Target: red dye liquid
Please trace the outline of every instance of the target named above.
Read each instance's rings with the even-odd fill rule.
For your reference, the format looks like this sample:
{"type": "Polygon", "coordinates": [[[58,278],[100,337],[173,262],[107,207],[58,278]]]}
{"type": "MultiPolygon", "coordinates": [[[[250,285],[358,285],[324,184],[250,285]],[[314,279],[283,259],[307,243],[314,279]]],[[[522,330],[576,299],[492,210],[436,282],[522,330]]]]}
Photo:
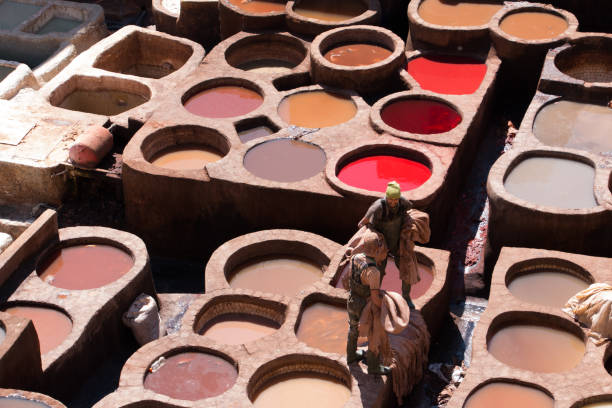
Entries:
{"type": "Polygon", "coordinates": [[[486,64],[482,63],[475,59],[467,57],[449,56],[430,56],[426,57],[418,57],[408,62],[406,70],[419,84],[424,89],[443,94],[456,94],[458,95],[474,93],[479,87],[486,73],[487,68],[486,64]]]}
{"type": "Polygon", "coordinates": [[[400,185],[403,191],[411,190],[420,186],[430,178],[431,174],[431,170],[422,163],[404,158],[384,155],[366,157],[352,162],[342,168],[337,177],[343,182],[354,187],[360,188],[372,191],[384,192],[389,181],[396,180],[400,185]]]}
{"type": "Polygon", "coordinates": [[[449,106],[443,103],[430,100],[420,99],[406,99],[394,102],[386,106],[381,113],[382,120],[388,125],[398,130],[418,134],[435,134],[449,131],[457,126],[461,121],[461,117],[458,112],[449,106]]]}
{"type": "Polygon", "coordinates": [[[144,381],[144,387],[153,391],[173,398],[194,401],[219,395],[233,386],[238,374],[236,368],[230,363],[224,359],[213,355],[196,352],[187,352],[168,357],[161,367],[154,372],[147,374],[144,381]]]}
{"type": "Polygon", "coordinates": [[[184,107],[190,112],[199,116],[211,118],[223,118],[243,115],[252,111],[259,107],[263,102],[263,97],[256,92],[243,87],[233,86],[222,86],[205,90],[196,94],[190,98],[184,103],[184,107]]]}

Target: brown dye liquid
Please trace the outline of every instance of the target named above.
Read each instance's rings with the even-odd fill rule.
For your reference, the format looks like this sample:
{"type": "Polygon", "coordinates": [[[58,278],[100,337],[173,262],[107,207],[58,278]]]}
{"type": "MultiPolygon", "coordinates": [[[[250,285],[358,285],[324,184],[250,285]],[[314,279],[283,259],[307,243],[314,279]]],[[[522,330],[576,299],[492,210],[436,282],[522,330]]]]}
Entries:
{"type": "Polygon", "coordinates": [[[552,408],[554,405],[554,400],[543,392],[535,388],[516,384],[499,382],[488,384],[480,388],[467,399],[464,408],[515,408],[519,407],[530,408],[552,408]]]}
{"type": "Polygon", "coordinates": [[[429,23],[438,25],[449,26],[481,26],[487,24],[494,14],[501,9],[502,4],[494,2],[478,1],[431,0],[426,0],[418,7],[418,13],[422,19],[429,23]]]}
{"type": "Polygon", "coordinates": [[[258,394],[253,402],[255,408],[278,408],[282,407],[301,408],[340,408],[344,406],[350,397],[351,393],[350,389],[344,384],[332,377],[325,377],[313,374],[299,373],[291,376],[287,376],[276,381],[269,385],[258,394]]]}
{"type": "Polygon", "coordinates": [[[60,345],[68,336],[72,329],[72,323],[69,317],[63,313],[53,309],[44,307],[26,306],[18,306],[8,308],[4,311],[10,314],[32,320],[39,339],[41,354],[44,354],[60,345]]]}
{"type": "Polygon", "coordinates": [[[582,149],[597,153],[601,152],[612,151],[612,109],[604,106],[594,105],[561,100],[544,106],[538,113],[534,121],[533,130],[535,136],[543,143],[550,146],[557,146],[582,149]]]}
{"type": "Polygon", "coordinates": [[[580,362],[585,352],[585,345],[582,339],[564,330],[541,326],[516,324],[503,328],[493,335],[487,345],[490,353],[500,361],[510,366],[537,372],[560,372],[570,370],[580,362]]]}
{"type": "Polygon", "coordinates": [[[508,288],[513,295],[522,300],[532,303],[561,308],[574,295],[578,292],[588,287],[589,283],[571,274],[553,271],[543,271],[526,274],[517,277],[508,284],[508,288]]]}
{"type": "Polygon", "coordinates": [[[527,40],[537,40],[554,38],[561,34],[568,28],[568,24],[566,20],[560,16],[544,12],[529,12],[519,12],[511,14],[504,18],[500,23],[501,30],[515,37],[527,40]]]}
{"type": "Polygon", "coordinates": [[[297,294],[301,290],[322,278],[322,271],[320,266],[308,260],[303,258],[279,256],[267,256],[258,258],[234,270],[229,282],[230,286],[234,288],[241,288],[270,293],[275,293],[291,297],[297,294]]]}
{"type": "Polygon", "coordinates": [[[116,115],[136,107],[146,102],[146,98],[140,95],[121,91],[109,90],[90,91],[80,90],[76,90],[67,96],[61,103],[59,107],[66,109],[101,115],[110,116],[116,115]]]}
{"type": "Polygon", "coordinates": [[[273,333],[279,329],[280,325],[274,321],[260,316],[244,314],[226,314],[216,317],[207,323],[198,333],[204,336],[222,344],[236,345],[243,344],[253,341],[273,333]]]}
{"type": "Polygon", "coordinates": [[[342,307],[320,302],[309,306],[303,311],[296,335],[299,340],[312,347],[327,352],[345,355],[348,329],[348,318],[346,306],[342,307]]]}
{"type": "Polygon", "coordinates": [[[31,400],[23,398],[11,397],[0,397],[0,408],[49,408],[49,405],[45,404],[41,402],[31,400]]]}
{"type": "Polygon", "coordinates": [[[248,151],[244,158],[243,165],[248,171],[257,176],[264,179],[282,182],[293,182],[307,179],[314,176],[322,171],[326,162],[326,156],[322,149],[317,146],[305,142],[289,139],[277,139],[259,144],[248,151]]]}
{"type": "Polygon", "coordinates": [[[230,3],[247,12],[252,13],[260,13],[281,12],[285,12],[285,4],[281,2],[266,1],[260,0],[229,0],[230,3]]]}
{"type": "Polygon", "coordinates": [[[238,135],[242,143],[246,143],[251,140],[270,135],[274,133],[271,129],[266,126],[259,126],[239,132],[238,131],[238,135]]]}
{"type": "Polygon", "coordinates": [[[201,146],[195,146],[181,145],[162,150],[151,159],[151,163],[157,166],[171,169],[184,170],[203,169],[207,163],[215,162],[224,156],[214,149],[201,146]]]}
{"type": "Polygon", "coordinates": [[[309,92],[303,92],[291,95],[283,99],[279,105],[278,112],[281,118],[286,122],[292,125],[310,128],[319,128],[337,125],[348,121],[356,115],[357,109],[351,98],[324,91],[311,91],[309,92]]]}
{"type": "Polygon", "coordinates": [[[222,358],[209,354],[197,352],[185,352],[166,358],[164,363],[157,371],[148,373],[144,380],[144,388],[173,398],[193,401],[216,396],[223,393],[234,385],[238,374],[234,365],[222,358]]]}
{"type": "Polygon", "coordinates": [[[324,54],[324,57],[329,61],[338,65],[351,66],[367,66],[384,60],[392,54],[392,52],[385,48],[380,46],[369,44],[350,44],[334,48],[324,54]]]}
{"type": "Polygon", "coordinates": [[[97,244],[95,245],[77,245],[63,248],[55,251],[40,264],[37,272],[40,278],[48,284],[64,289],[77,290],[98,288],[115,281],[129,271],[134,264],[133,258],[124,251],[113,246],[97,244]]]}
{"type": "Polygon", "coordinates": [[[362,1],[358,0],[303,0],[294,7],[294,11],[301,16],[330,22],[337,22],[347,20],[358,16],[368,10],[362,1]]]}
{"type": "Polygon", "coordinates": [[[574,160],[551,157],[532,157],[522,161],[509,173],[504,182],[505,189],[510,193],[522,199],[535,204],[566,209],[575,209],[592,208],[597,206],[593,190],[595,171],[592,166],[574,160]]]}

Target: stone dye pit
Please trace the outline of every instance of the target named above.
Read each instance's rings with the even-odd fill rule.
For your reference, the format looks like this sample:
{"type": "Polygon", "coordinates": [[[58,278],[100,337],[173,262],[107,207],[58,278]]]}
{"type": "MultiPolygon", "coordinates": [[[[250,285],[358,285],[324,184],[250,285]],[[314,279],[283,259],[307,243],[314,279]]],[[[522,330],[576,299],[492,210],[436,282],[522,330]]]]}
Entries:
{"type": "Polygon", "coordinates": [[[479,88],[483,80],[487,70],[486,64],[476,59],[468,57],[450,56],[432,54],[411,59],[408,63],[406,69],[409,74],[420,84],[423,89],[443,94],[472,94],[479,88]]]}
{"type": "Polygon", "coordinates": [[[188,98],[184,104],[186,110],[196,115],[209,118],[222,118],[240,116],[248,113],[259,107],[263,102],[263,98],[256,92],[247,88],[235,86],[221,86],[202,91],[188,98]]]}
{"type": "Polygon", "coordinates": [[[278,107],[278,112],[281,118],[288,124],[298,126],[310,128],[317,128],[333,126],[346,122],[354,117],[357,112],[357,108],[350,98],[337,94],[325,91],[313,91],[311,92],[304,92],[291,95],[285,98],[278,107]]]}
{"type": "Polygon", "coordinates": [[[552,408],[554,404],[554,400],[544,392],[533,387],[511,383],[499,382],[491,382],[480,388],[467,399],[464,406],[467,408],[482,408],[490,406],[493,404],[504,408],[508,407],[523,406],[527,406],[537,408],[552,408]]]}
{"type": "Polygon", "coordinates": [[[73,325],[69,316],[64,312],[49,307],[28,305],[22,306],[10,306],[4,309],[4,312],[24,318],[29,319],[33,322],[40,344],[40,353],[45,354],[59,346],[68,336],[71,333],[73,325]]]}

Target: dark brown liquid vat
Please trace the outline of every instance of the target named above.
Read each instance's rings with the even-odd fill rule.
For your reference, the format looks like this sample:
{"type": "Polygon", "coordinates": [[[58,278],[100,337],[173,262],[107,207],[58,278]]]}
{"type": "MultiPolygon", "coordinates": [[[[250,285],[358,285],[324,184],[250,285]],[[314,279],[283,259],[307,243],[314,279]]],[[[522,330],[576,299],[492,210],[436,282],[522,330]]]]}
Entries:
{"type": "Polygon", "coordinates": [[[489,352],[500,361],[510,366],[537,372],[561,372],[569,370],[576,366],[581,360],[585,351],[585,345],[582,339],[564,330],[541,326],[516,324],[503,328],[494,334],[487,345],[489,352]]]}
{"type": "Polygon", "coordinates": [[[145,97],[135,94],[121,91],[111,90],[88,91],[80,90],[76,90],[67,96],[58,107],[66,109],[101,115],[110,116],[116,115],[141,105],[148,101],[145,97]]]}
{"type": "Polygon", "coordinates": [[[199,333],[204,336],[222,344],[236,345],[250,342],[273,333],[279,329],[280,325],[274,321],[257,315],[241,314],[225,314],[214,318],[203,326],[199,333]]]}
{"type": "Polygon", "coordinates": [[[186,170],[203,169],[207,163],[215,162],[224,156],[214,149],[206,147],[194,145],[181,145],[162,150],[151,159],[151,164],[161,167],[180,170],[186,170]]]}
{"type": "Polygon", "coordinates": [[[337,0],[333,1],[325,0],[304,0],[294,7],[294,11],[301,16],[330,22],[337,22],[347,20],[358,16],[368,10],[361,0],[337,0]]]}
{"type": "Polygon", "coordinates": [[[239,132],[238,131],[238,135],[242,143],[246,143],[251,140],[270,135],[274,133],[271,129],[266,126],[259,126],[239,132]]]}
{"type": "Polygon", "coordinates": [[[561,34],[568,28],[568,24],[564,18],[550,13],[542,12],[519,12],[508,15],[500,23],[501,30],[515,37],[527,40],[538,40],[554,38],[561,34]]]}
{"type": "Polygon", "coordinates": [[[351,395],[351,390],[344,384],[333,377],[306,373],[290,374],[274,380],[265,387],[256,397],[253,404],[256,408],[278,408],[282,407],[301,408],[343,408],[351,395]]]}
{"type": "Polygon", "coordinates": [[[230,3],[236,6],[245,11],[253,13],[285,12],[285,2],[278,2],[258,0],[229,0],[230,3]]]}
{"type": "Polygon", "coordinates": [[[24,306],[17,306],[4,309],[7,313],[32,320],[39,339],[41,354],[44,354],[60,345],[68,336],[72,329],[72,323],[69,317],[63,313],[53,309],[44,307],[24,306]]]}
{"type": "Polygon", "coordinates": [[[65,289],[74,290],[92,289],[101,287],[117,280],[131,269],[134,264],[133,258],[121,249],[108,245],[78,245],[62,248],[54,252],[41,262],[38,268],[37,273],[42,280],[51,285],[65,289]]]}
{"type": "Polygon", "coordinates": [[[597,153],[601,152],[612,151],[612,109],[608,107],[561,100],[544,106],[538,113],[534,121],[533,130],[535,136],[543,143],[550,146],[558,146],[582,149],[597,153]]]}
{"type": "Polygon", "coordinates": [[[305,142],[289,139],[275,139],[277,140],[268,141],[258,145],[249,150],[245,156],[243,164],[248,171],[257,176],[264,179],[282,182],[293,182],[307,179],[314,176],[323,170],[326,162],[325,154],[322,149],[317,146],[305,142]]]}
{"type": "Polygon", "coordinates": [[[540,408],[553,408],[554,403],[553,399],[543,392],[537,389],[531,387],[508,383],[498,382],[500,383],[491,383],[484,386],[479,389],[468,398],[463,408],[515,408],[519,407],[540,408]]]}
{"type": "Polygon", "coordinates": [[[321,266],[314,263],[308,259],[302,258],[283,256],[275,256],[263,256],[245,264],[233,271],[232,275],[229,279],[230,286],[236,288],[241,288],[270,293],[275,293],[291,297],[296,295],[299,291],[321,279],[322,275],[321,266]]]}
{"type": "Polygon", "coordinates": [[[357,112],[357,107],[350,98],[324,91],[311,91],[309,92],[303,92],[290,95],[282,100],[278,108],[278,113],[284,121],[292,125],[310,128],[319,128],[333,126],[346,122],[354,117],[357,112]]]}
{"type": "Polygon", "coordinates": [[[447,26],[481,26],[487,24],[494,14],[501,9],[502,4],[494,2],[478,1],[426,0],[418,7],[418,13],[423,20],[432,24],[447,26]]]}
{"type": "Polygon", "coordinates": [[[589,283],[571,274],[554,271],[541,271],[527,274],[516,277],[508,284],[508,288],[513,295],[522,300],[532,303],[561,308],[574,295],[578,292],[588,287],[589,283]]]}
{"type": "Polygon", "coordinates": [[[173,398],[194,401],[219,395],[223,393],[234,385],[238,374],[235,366],[222,358],[209,354],[197,352],[185,352],[166,358],[162,366],[154,372],[148,373],[144,380],[144,388],[173,398]]]}
{"type": "Polygon", "coordinates": [[[45,404],[41,402],[31,400],[23,398],[9,397],[0,397],[0,408],[49,408],[49,405],[45,404]]]}
{"type": "Polygon", "coordinates": [[[351,66],[367,66],[384,60],[392,54],[392,52],[385,48],[380,46],[369,44],[355,43],[334,48],[324,54],[324,57],[329,61],[338,65],[351,66]]]}
{"type": "Polygon", "coordinates": [[[507,191],[515,196],[534,204],[566,209],[587,209],[597,206],[594,195],[594,183],[595,171],[593,167],[587,164],[573,160],[550,157],[532,157],[522,161],[509,173],[504,182],[504,186],[507,191]]]}

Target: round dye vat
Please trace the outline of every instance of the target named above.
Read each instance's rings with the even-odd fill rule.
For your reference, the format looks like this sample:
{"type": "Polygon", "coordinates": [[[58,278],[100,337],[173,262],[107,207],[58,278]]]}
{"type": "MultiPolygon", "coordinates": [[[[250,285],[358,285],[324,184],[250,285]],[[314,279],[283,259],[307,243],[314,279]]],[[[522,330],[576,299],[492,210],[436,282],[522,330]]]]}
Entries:
{"type": "Polygon", "coordinates": [[[129,271],[134,264],[134,260],[129,254],[122,250],[110,245],[94,244],[96,245],[78,245],[66,247],[54,251],[42,261],[37,269],[38,276],[47,283],[56,287],[72,290],[78,290],[98,288],[115,281],[129,271]]]}
{"type": "Polygon", "coordinates": [[[494,334],[487,344],[488,350],[496,359],[510,366],[536,372],[560,372],[570,370],[580,362],[585,352],[585,345],[582,339],[571,333],[564,330],[541,326],[516,324],[503,328],[494,334]]]}
{"type": "MultiPolygon", "coordinates": [[[[428,266],[418,263],[418,272],[421,280],[411,286],[410,295],[411,299],[418,299],[426,293],[433,283],[434,275],[432,268],[428,266]]],[[[399,271],[393,259],[389,257],[385,269],[385,274],[381,283],[381,289],[402,294],[402,287],[401,280],[399,277],[399,271]]],[[[350,263],[344,267],[341,276],[336,283],[335,287],[339,288],[343,288],[342,282],[344,277],[350,270],[350,263]]]]}
{"type": "Polygon", "coordinates": [[[480,86],[483,80],[487,70],[487,66],[479,61],[470,57],[448,56],[425,56],[412,59],[408,62],[406,70],[419,84],[423,89],[443,94],[453,94],[457,95],[470,94],[474,93],[480,86]]]}
{"type": "Polygon", "coordinates": [[[246,114],[258,108],[263,102],[263,97],[258,93],[254,91],[243,87],[235,86],[221,86],[204,90],[190,97],[184,104],[185,109],[194,114],[199,116],[211,118],[223,118],[239,116],[246,114]]]}
{"type": "Polygon", "coordinates": [[[29,399],[16,397],[0,397],[0,408],[51,408],[46,404],[38,401],[34,401],[29,399]]]}
{"type": "Polygon", "coordinates": [[[288,61],[277,59],[265,58],[267,59],[258,59],[249,61],[239,65],[238,68],[246,71],[263,74],[272,74],[272,75],[289,73],[297,64],[288,61]]]}
{"type": "Polygon", "coordinates": [[[327,352],[345,355],[348,329],[348,318],[346,306],[337,306],[325,303],[319,302],[307,307],[302,314],[296,335],[300,341],[314,348],[327,352]]]}
{"type": "Polygon", "coordinates": [[[229,0],[230,3],[247,12],[252,13],[262,13],[281,12],[285,12],[285,3],[283,2],[266,1],[260,0],[229,0]]]}
{"type": "Polygon", "coordinates": [[[307,179],[314,176],[322,171],[325,166],[326,160],[325,154],[322,149],[317,146],[304,142],[291,139],[277,139],[260,144],[254,147],[247,152],[244,158],[243,165],[248,171],[257,176],[264,179],[282,182],[293,182],[307,179]]]}
{"type": "Polygon", "coordinates": [[[545,270],[517,276],[508,285],[509,291],[516,297],[520,299],[531,303],[554,307],[563,307],[570,298],[578,292],[587,288],[589,283],[571,274],[553,270],[545,271],[545,270]]]}
{"type": "Polygon", "coordinates": [[[257,315],[237,314],[225,314],[215,317],[205,324],[198,333],[219,343],[233,345],[244,344],[268,335],[279,329],[280,325],[274,321],[257,315]]]}
{"type": "Polygon", "coordinates": [[[496,2],[476,1],[434,0],[425,0],[420,5],[418,9],[418,13],[422,19],[431,24],[447,26],[481,26],[487,24],[494,14],[502,8],[502,4],[496,2]]]}
{"type": "Polygon", "coordinates": [[[595,171],[593,167],[578,161],[553,157],[532,157],[522,161],[509,173],[504,182],[505,189],[510,193],[522,199],[535,204],[566,209],[585,209],[597,206],[593,190],[595,171]]]}
{"type": "Polygon", "coordinates": [[[295,13],[304,17],[322,20],[328,22],[338,22],[350,19],[358,16],[368,10],[361,0],[337,0],[333,1],[325,0],[303,0],[294,6],[295,13]]]}
{"type": "Polygon", "coordinates": [[[146,98],[140,95],[116,90],[102,90],[94,91],[76,90],[67,96],[61,103],[59,107],[66,109],[101,115],[110,116],[116,115],[136,107],[146,102],[146,98]]]}
{"type": "Polygon", "coordinates": [[[381,114],[382,120],[388,125],[398,130],[418,134],[436,134],[450,131],[458,125],[461,121],[461,115],[455,110],[445,103],[424,99],[405,99],[392,102],[383,108],[381,114]]]}
{"type": "Polygon", "coordinates": [[[310,91],[298,93],[288,96],[282,100],[278,107],[278,112],[281,118],[286,122],[292,125],[310,128],[322,128],[337,125],[348,121],[356,115],[357,109],[351,98],[325,91],[310,91]]]}
{"type": "Polygon", "coordinates": [[[276,256],[269,256],[259,258],[244,265],[234,270],[229,282],[230,286],[234,288],[240,288],[263,292],[280,294],[291,297],[295,295],[301,290],[320,280],[323,274],[320,266],[307,259],[294,257],[276,256]]]}
{"type": "Polygon", "coordinates": [[[526,40],[541,40],[555,38],[564,32],[569,26],[565,19],[552,13],[532,11],[525,11],[510,14],[501,20],[500,25],[501,30],[515,37],[526,40]]]}
{"type": "Polygon", "coordinates": [[[530,408],[553,408],[554,404],[554,400],[544,392],[532,387],[516,384],[500,382],[494,382],[481,387],[468,398],[465,403],[464,408],[488,408],[492,407],[501,408],[529,407],[530,408]]]}
{"type": "Polygon", "coordinates": [[[154,165],[160,167],[179,170],[188,170],[203,169],[207,163],[215,162],[221,159],[223,155],[214,149],[206,147],[194,145],[181,145],[165,149],[155,155],[150,161],[154,165]]]}
{"type": "Polygon", "coordinates": [[[51,308],[32,306],[16,306],[5,309],[4,311],[13,315],[32,320],[39,340],[41,354],[44,354],[60,345],[68,336],[72,329],[72,322],[68,316],[63,313],[51,308]]]}
{"type": "Polygon", "coordinates": [[[213,397],[223,393],[233,386],[236,381],[238,373],[234,365],[222,358],[214,355],[198,352],[185,352],[166,358],[160,368],[151,373],[151,367],[144,380],[144,388],[173,398],[192,401],[213,397]]]}
{"type": "Polygon", "coordinates": [[[387,155],[379,155],[375,156],[370,156],[353,161],[344,166],[338,173],[338,179],[351,186],[371,191],[384,192],[389,181],[396,180],[401,186],[403,191],[408,191],[417,188],[426,182],[431,176],[431,170],[425,165],[419,162],[400,157],[387,155]]]}
{"type": "Polygon", "coordinates": [[[344,384],[335,378],[326,376],[304,373],[296,373],[296,374],[279,379],[269,385],[258,394],[253,402],[255,408],[277,408],[281,407],[304,408],[339,408],[343,407],[350,397],[351,393],[350,389],[344,384]]]}
{"type": "Polygon", "coordinates": [[[335,64],[346,66],[367,66],[384,60],[389,57],[392,53],[390,50],[380,46],[369,44],[356,43],[356,44],[343,45],[332,49],[324,54],[324,58],[335,64]]]}
{"type": "Polygon", "coordinates": [[[612,151],[612,137],[610,133],[612,126],[612,109],[604,106],[594,105],[561,100],[544,106],[538,113],[534,121],[533,130],[535,136],[543,143],[550,146],[557,146],[582,149],[597,153],[608,151],[612,151]]]}

